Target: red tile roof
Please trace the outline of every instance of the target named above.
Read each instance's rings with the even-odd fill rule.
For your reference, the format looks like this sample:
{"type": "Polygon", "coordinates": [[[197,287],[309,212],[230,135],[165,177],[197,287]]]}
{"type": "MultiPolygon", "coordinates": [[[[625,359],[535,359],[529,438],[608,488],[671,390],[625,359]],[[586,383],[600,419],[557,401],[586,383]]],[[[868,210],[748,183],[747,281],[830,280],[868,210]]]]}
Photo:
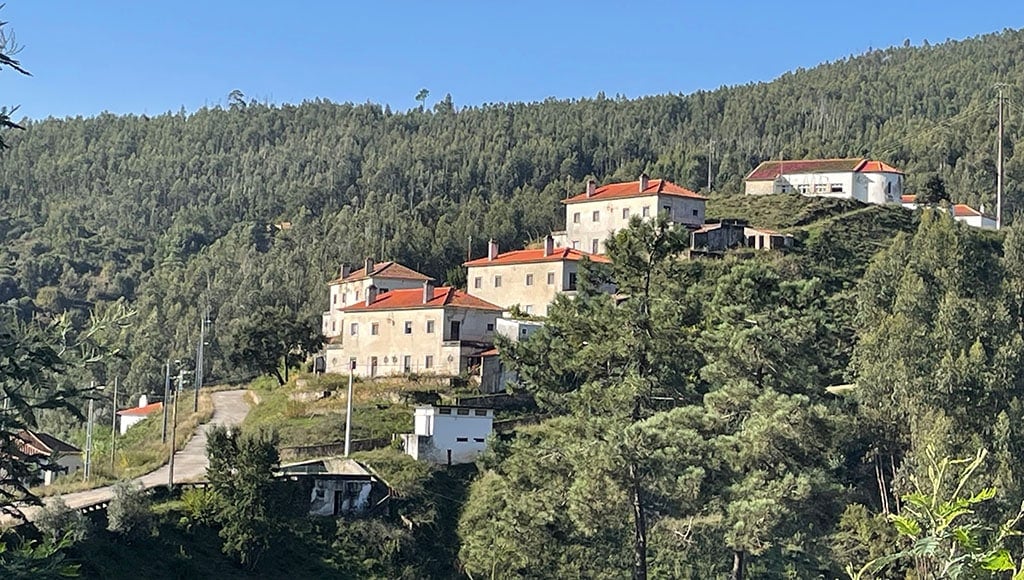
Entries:
{"type": "Polygon", "coordinates": [[[502,308],[461,291],[451,287],[434,287],[433,297],[427,303],[423,302],[423,288],[391,290],[381,294],[368,306],[364,301],[342,308],[341,312],[353,312],[373,310],[409,309],[420,308],[436,308],[448,306],[487,310],[502,311],[502,308]]]}
{"type": "Polygon", "coordinates": [[[772,180],[784,174],[827,173],[853,172],[870,173],[877,172],[904,173],[881,161],[871,161],[861,158],[845,158],[843,159],[835,159],[764,161],[745,177],[746,181],[772,180]]]}
{"type": "Polygon", "coordinates": [[[647,186],[642,192],[640,188],[640,181],[608,184],[596,188],[594,194],[588,197],[586,191],[561,202],[567,204],[612,199],[658,195],[664,195],[704,200],[706,198],[694,192],[663,179],[649,179],[647,186]]]}
{"type": "Polygon", "coordinates": [[[401,279],[427,281],[432,280],[432,278],[393,261],[387,261],[375,264],[371,268],[371,272],[368,276],[364,268],[360,268],[352,272],[345,278],[338,278],[328,283],[332,285],[347,282],[352,282],[361,280],[372,277],[392,279],[401,279]]]}
{"type": "Polygon", "coordinates": [[[17,450],[26,455],[36,455],[51,456],[55,454],[69,454],[80,453],[81,450],[46,433],[23,430],[16,435],[20,442],[17,450]]]}
{"type": "Polygon", "coordinates": [[[483,357],[496,356],[500,354],[500,352],[498,348],[491,348],[493,349],[486,350],[483,352],[481,352],[479,356],[483,357]]]}
{"type": "Polygon", "coordinates": [[[557,248],[548,256],[544,256],[544,248],[538,249],[529,249],[512,251],[499,254],[493,259],[484,257],[466,262],[462,265],[468,267],[547,262],[568,261],[577,261],[587,258],[594,262],[605,263],[610,263],[610,259],[602,255],[591,254],[570,248],[557,248]]]}
{"type": "Polygon", "coordinates": [[[975,217],[980,216],[987,217],[991,217],[965,204],[955,204],[952,208],[954,217],[975,217]]]}
{"type": "Polygon", "coordinates": [[[136,407],[118,411],[118,414],[124,416],[147,416],[155,412],[162,410],[163,405],[162,402],[155,402],[142,407],[136,407]]]}
{"type": "Polygon", "coordinates": [[[901,195],[901,202],[904,203],[916,203],[916,195],[910,194],[912,195],[901,195]]]}

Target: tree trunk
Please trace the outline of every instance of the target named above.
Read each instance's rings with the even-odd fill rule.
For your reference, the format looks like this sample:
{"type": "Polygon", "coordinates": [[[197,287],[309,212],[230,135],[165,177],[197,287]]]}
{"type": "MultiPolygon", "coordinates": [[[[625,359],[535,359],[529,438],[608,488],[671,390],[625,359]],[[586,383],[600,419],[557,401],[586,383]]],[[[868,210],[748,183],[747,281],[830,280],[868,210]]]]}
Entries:
{"type": "Polygon", "coordinates": [[[743,580],[745,577],[745,552],[741,550],[735,550],[734,555],[733,566],[731,576],[731,580],[743,580]]]}
{"type": "Polygon", "coordinates": [[[287,381],[283,378],[280,372],[280,370],[276,369],[275,368],[274,373],[274,374],[278,381],[280,386],[281,386],[285,385],[287,381]]]}
{"type": "Polygon", "coordinates": [[[647,580],[647,551],[646,518],[641,495],[641,487],[638,478],[636,463],[629,463],[629,474],[632,487],[631,491],[633,508],[634,524],[634,543],[633,550],[634,559],[633,580],[647,580]]]}

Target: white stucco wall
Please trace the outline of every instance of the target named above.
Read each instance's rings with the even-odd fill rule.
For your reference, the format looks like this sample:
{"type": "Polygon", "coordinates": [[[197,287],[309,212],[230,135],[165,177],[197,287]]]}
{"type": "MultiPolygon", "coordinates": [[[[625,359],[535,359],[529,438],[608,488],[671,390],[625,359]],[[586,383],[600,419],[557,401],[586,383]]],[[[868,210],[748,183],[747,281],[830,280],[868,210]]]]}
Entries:
{"type": "Polygon", "coordinates": [[[129,428],[142,421],[150,417],[149,416],[129,415],[119,415],[119,434],[124,435],[129,428]]]}
{"type": "Polygon", "coordinates": [[[587,201],[565,204],[566,218],[566,247],[574,247],[584,252],[604,254],[604,241],[616,231],[626,228],[632,217],[651,218],[668,208],[669,217],[673,222],[696,226],[703,225],[705,218],[705,200],[671,195],[648,195],[613,199],[587,201]]]}
{"type": "Polygon", "coordinates": [[[571,288],[570,274],[575,274],[578,270],[578,263],[574,261],[557,261],[514,264],[475,266],[467,267],[467,286],[469,294],[506,309],[518,304],[525,312],[545,317],[548,306],[554,299],[556,295],[571,288]],[[499,275],[501,279],[500,287],[496,286],[495,280],[499,275]],[[532,276],[532,284],[527,284],[529,276],[532,276]],[[548,283],[550,273],[552,284],[548,283]]]}
{"type": "Polygon", "coordinates": [[[771,193],[798,193],[810,196],[855,199],[862,202],[876,204],[899,203],[902,192],[902,174],[886,172],[851,172],[834,172],[786,174],[774,181],[755,181],[746,183],[746,193],[751,194],[762,194],[768,192],[768,184],[771,184],[771,193]]]}
{"type": "Polygon", "coordinates": [[[322,333],[325,337],[330,338],[340,335],[344,324],[344,319],[341,309],[365,300],[367,289],[372,285],[377,287],[378,291],[422,288],[423,281],[400,278],[373,277],[365,279],[329,285],[328,310],[324,311],[322,318],[322,333]]]}
{"type": "Polygon", "coordinates": [[[996,229],[996,219],[986,216],[964,216],[962,217],[954,217],[955,220],[973,227],[984,229],[996,229]]]}
{"type": "Polygon", "coordinates": [[[415,411],[414,420],[415,432],[410,436],[403,436],[406,452],[415,459],[440,464],[448,464],[450,455],[452,464],[473,462],[486,448],[486,440],[493,430],[493,410],[451,407],[418,407],[415,411]]]}

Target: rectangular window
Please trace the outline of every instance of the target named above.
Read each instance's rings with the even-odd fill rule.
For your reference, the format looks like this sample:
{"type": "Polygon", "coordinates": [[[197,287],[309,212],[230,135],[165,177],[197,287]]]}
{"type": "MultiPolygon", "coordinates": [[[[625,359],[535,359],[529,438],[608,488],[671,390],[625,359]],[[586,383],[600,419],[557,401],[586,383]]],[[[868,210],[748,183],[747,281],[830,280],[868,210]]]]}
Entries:
{"type": "Polygon", "coordinates": [[[434,333],[435,324],[435,320],[428,320],[426,323],[426,332],[429,333],[434,333]]]}
{"type": "Polygon", "coordinates": [[[555,281],[555,276],[554,272],[548,272],[547,275],[547,284],[549,285],[553,285],[555,281]]]}
{"type": "Polygon", "coordinates": [[[458,437],[457,436],[456,441],[462,443],[468,442],[468,438],[466,437],[458,437]]]}
{"type": "Polygon", "coordinates": [[[424,363],[424,367],[428,369],[433,368],[433,356],[431,355],[426,355],[424,363]]]}
{"type": "Polygon", "coordinates": [[[474,288],[479,290],[482,286],[482,277],[475,277],[474,280],[474,288]]]}
{"type": "Polygon", "coordinates": [[[332,294],[332,304],[337,304],[337,294],[332,294]]]}
{"type": "Polygon", "coordinates": [[[595,239],[593,241],[592,239],[592,244],[591,253],[596,254],[599,252],[599,240],[595,239]]]}
{"type": "Polygon", "coordinates": [[[577,274],[573,272],[574,273],[569,273],[569,286],[567,289],[568,291],[572,291],[576,290],[577,274]]]}
{"type": "Polygon", "coordinates": [[[671,206],[667,205],[663,206],[662,210],[670,219],[672,216],[671,206]]]}
{"type": "Polygon", "coordinates": [[[336,321],[331,320],[331,331],[334,332],[336,331],[336,321]]]}
{"type": "Polygon", "coordinates": [[[525,308],[525,313],[528,314],[528,315],[533,313],[533,309],[532,305],[525,305],[524,310],[525,308]]]}
{"type": "Polygon", "coordinates": [[[573,249],[578,249],[579,245],[579,241],[577,240],[573,240],[571,243],[572,250],[573,249]]]}
{"type": "Polygon", "coordinates": [[[484,409],[477,409],[475,410],[474,411],[474,415],[479,416],[486,416],[488,412],[484,409]]]}
{"type": "Polygon", "coordinates": [[[493,331],[494,329],[494,325],[493,323],[489,323],[486,325],[487,331],[493,331]]]}
{"type": "Polygon", "coordinates": [[[358,334],[358,323],[351,323],[350,328],[350,335],[354,336],[358,334]]]}
{"type": "Polygon", "coordinates": [[[841,193],[845,190],[844,189],[842,184],[841,184],[834,183],[830,184],[830,192],[833,193],[841,193]]]}
{"type": "Polygon", "coordinates": [[[622,211],[622,218],[625,219],[629,219],[630,212],[629,208],[623,208],[622,211]]]}
{"type": "Polygon", "coordinates": [[[458,408],[460,409],[457,409],[457,414],[460,415],[469,415],[469,409],[462,408],[458,408]]]}
{"type": "Polygon", "coordinates": [[[451,415],[451,408],[439,408],[438,410],[439,414],[451,415]]]}
{"type": "Polygon", "coordinates": [[[600,211],[593,211],[592,214],[592,222],[596,222],[600,221],[600,211]]]}
{"type": "Polygon", "coordinates": [[[494,287],[496,288],[500,288],[502,284],[502,280],[501,276],[495,276],[494,279],[494,287]]]}
{"type": "Polygon", "coordinates": [[[649,217],[650,210],[649,206],[644,206],[642,209],[642,217],[649,217]]]}
{"type": "Polygon", "coordinates": [[[349,367],[351,370],[355,370],[357,362],[357,361],[356,357],[350,357],[349,362],[349,367]]]}
{"type": "Polygon", "coordinates": [[[449,340],[460,340],[461,322],[454,320],[450,322],[450,336],[449,340]]]}
{"type": "Polygon", "coordinates": [[[473,438],[474,442],[480,443],[484,443],[486,439],[482,438],[473,438]]]}
{"type": "Polygon", "coordinates": [[[375,335],[374,336],[378,335],[379,331],[379,323],[375,322],[371,324],[371,335],[375,335]]]}
{"type": "Polygon", "coordinates": [[[699,212],[698,209],[693,209],[692,211],[692,215],[695,217],[699,216],[699,212]]]}
{"type": "Polygon", "coordinates": [[[412,321],[405,321],[404,326],[404,333],[408,335],[411,335],[413,330],[413,325],[412,321]]]}
{"type": "Polygon", "coordinates": [[[527,274],[526,277],[525,282],[526,286],[532,286],[533,284],[534,278],[533,274],[527,274]]]}
{"type": "Polygon", "coordinates": [[[797,186],[797,188],[798,192],[802,194],[806,194],[810,192],[810,188],[807,184],[802,184],[797,186]]]}
{"type": "Polygon", "coordinates": [[[356,289],[354,293],[355,298],[353,298],[357,301],[360,300],[360,290],[356,289]]]}
{"type": "Polygon", "coordinates": [[[814,185],[814,192],[817,193],[826,193],[828,190],[828,184],[823,183],[819,183],[814,185]]]}
{"type": "Polygon", "coordinates": [[[403,358],[403,369],[405,373],[410,373],[412,369],[411,368],[411,360],[412,360],[410,355],[404,355],[403,358]]]}
{"type": "Polygon", "coordinates": [[[580,214],[581,213],[577,212],[573,214],[573,223],[580,223],[580,214]]]}

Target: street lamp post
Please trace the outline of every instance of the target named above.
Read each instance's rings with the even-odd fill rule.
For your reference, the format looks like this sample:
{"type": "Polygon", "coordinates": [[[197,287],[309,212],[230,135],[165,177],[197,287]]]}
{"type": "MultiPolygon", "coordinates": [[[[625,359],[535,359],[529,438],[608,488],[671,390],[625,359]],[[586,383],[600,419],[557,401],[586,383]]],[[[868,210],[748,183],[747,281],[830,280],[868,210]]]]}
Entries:
{"type": "Polygon", "coordinates": [[[117,377],[115,377],[114,382],[112,402],[112,413],[111,436],[110,470],[112,476],[114,474],[117,430],[117,403],[118,385],[119,381],[117,377]]]}

